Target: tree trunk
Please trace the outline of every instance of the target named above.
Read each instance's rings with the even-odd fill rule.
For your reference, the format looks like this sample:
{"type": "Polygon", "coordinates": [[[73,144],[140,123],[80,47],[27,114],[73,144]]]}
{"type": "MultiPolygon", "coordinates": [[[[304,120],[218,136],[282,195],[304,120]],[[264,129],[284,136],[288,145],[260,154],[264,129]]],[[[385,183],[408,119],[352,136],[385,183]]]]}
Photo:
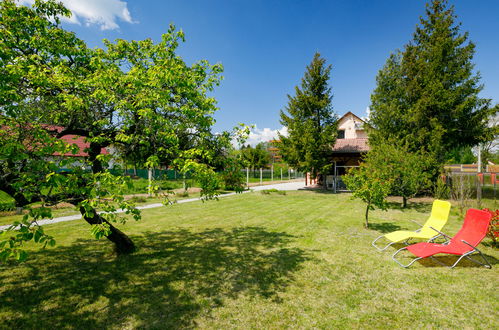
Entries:
{"type": "Polygon", "coordinates": [[[368,203],[366,208],[365,217],[365,228],[368,228],[369,226],[368,219],[368,215],[370,204],[371,203],[368,203]]]}
{"type": "Polygon", "coordinates": [[[407,197],[403,196],[402,195],[403,201],[403,208],[406,208],[407,206],[407,197]]]}
{"type": "MultiPolygon", "coordinates": [[[[135,246],[131,239],[125,234],[99,215],[95,210],[91,210],[93,211],[91,216],[87,216],[84,208],[80,206],[80,212],[85,220],[92,225],[105,223],[109,225],[110,230],[110,234],[106,236],[109,240],[115,244],[116,252],[119,254],[129,254],[135,251],[135,246]]],[[[104,168],[101,162],[97,157],[101,152],[103,146],[95,143],[90,143],[89,154],[89,159],[92,165],[92,171],[94,174],[98,173],[103,172],[104,168]]]]}
{"type": "Polygon", "coordinates": [[[92,225],[105,223],[109,225],[111,232],[110,234],[106,236],[109,240],[115,244],[116,252],[119,254],[129,254],[135,252],[135,246],[133,242],[129,237],[98,214],[93,209],[93,215],[87,216],[84,208],[80,206],[80,212],[87,223],[92,225]]]}

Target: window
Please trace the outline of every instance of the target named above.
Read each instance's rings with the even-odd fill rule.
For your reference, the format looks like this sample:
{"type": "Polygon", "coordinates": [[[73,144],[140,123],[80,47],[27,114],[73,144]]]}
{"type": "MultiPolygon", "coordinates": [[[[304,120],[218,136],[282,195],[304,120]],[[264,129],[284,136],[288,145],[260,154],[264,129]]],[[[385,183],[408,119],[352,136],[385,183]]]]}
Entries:
{"type": "Polygon", "coordinates": [[[340,139],[344,139],[345,137],[345,130],[338,130],[338,137],[336,138],[340,139]]]}

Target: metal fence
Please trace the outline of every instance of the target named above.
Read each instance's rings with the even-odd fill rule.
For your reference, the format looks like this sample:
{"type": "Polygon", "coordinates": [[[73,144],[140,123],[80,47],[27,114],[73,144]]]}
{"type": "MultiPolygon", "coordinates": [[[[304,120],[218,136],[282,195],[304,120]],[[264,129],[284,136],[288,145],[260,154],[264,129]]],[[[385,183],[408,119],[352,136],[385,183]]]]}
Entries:
{"type": "MultiPolygon", "coordinates": [[[[273,169],[251,169],[246,169],[240,170],[249,182],[270,181],[292,180],[299,178],[304,178],[304,174],[293,169],[282,169],[282,168],[271,170],[273,169]]],[[[156,180],[169,180],[184,179],[183,174],[175,170],[171,169],[166,170],[160,169],[152,169],[152,178],[156,180]]],[[[148,179],[148,169],[111,169],[110,172],[115,175],[125,175],[148,179]]],[[[194,173],[186,173],[185,179],[191,179],[194,175],[194,173]]]]}
{"type": "MultiPolygon", "coordinates": [[[[155,180],[174,180],[183,178],[183,174],[175,170],[171,169],[163,170],[165,169],[152,169],[152,178],[155,180]]],[[[121,175],[139,177],[139,178],[148,179],[148,175],[149,171],[148,169],[111,169],[110,172],[115,175],[121,175]]],[[[185,174],[185,178],[188,179],[192,178],[193,174],[189,172],[185,174]]]]}
{"type": "Polygon", "coordinates": [[[288,168],[288,169],[279,168],[273,169],[252,169],[249,168],[241,170],[241,171],[246,178],[247,184],[256,182],[271,181],[278,181],[291,180],[295,179],[304,178],[304,174],[293,169],[288,168]]]}

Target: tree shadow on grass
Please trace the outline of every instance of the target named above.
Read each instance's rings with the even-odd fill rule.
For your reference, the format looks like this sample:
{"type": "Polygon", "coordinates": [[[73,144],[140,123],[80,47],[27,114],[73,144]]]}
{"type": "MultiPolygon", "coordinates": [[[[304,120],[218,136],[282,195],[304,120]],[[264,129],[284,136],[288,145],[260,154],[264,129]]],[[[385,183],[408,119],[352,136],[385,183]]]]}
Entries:
{"type": "Polygon", "coordinates": [[[197,232],[181,229],[157,233],[149,232],[134,238],[140,250],[130,256],[112,257],[102,241],[80,240],[70,246],[63,246],[33,253],[29,261],[21,265],[14,272],[6,267],[0,267],[0,281],[4,287],[0,292],[0,315],[4,326],[11,328],[38,328],[61,327],[92,328],[127,327],[166,328],[190,328],[196,326],[195,317],[200,314],[209,314],[210,310],[223,305],[224,301],[240,296],[258,296],[279,301],[279,295],[293,279],[293,275],[309,257],[304,250],[290,246],[294,237],[283,232],[270,232],[260,227],[241,227],[228,230],[218,228],[197,232]]]}
{"type": "Polygon", "coordinates": [[[398,202],[389,201],[387,204],[388,204],[388,208],[391,209],[403,211],[414,210],[420,213],[427,213],[429,214],[431,212],[432,204],[430,203],[412,202],[408,201],[406,208],[403,208],[403,204],[398,202]]]}
{"type": "Polygon", "coordinates": [[[333,195],[337,195],[341,193],[342,192],[336,192],[336,194],[333,190],[327,189],[321,188],[323,187],[317,188],[312,188],[307,187],[298,189],[300,191],[310,191],[314,193],[321,194],[333,195]]]}
{"type": "Polygon", "coordinates": [[[369,225],[369,229],[375,230],[378,231],[383,234],[403,229],[400,226],[393,223],[388,222],[384,222],[382,223],[370,223],[369,225]]]}

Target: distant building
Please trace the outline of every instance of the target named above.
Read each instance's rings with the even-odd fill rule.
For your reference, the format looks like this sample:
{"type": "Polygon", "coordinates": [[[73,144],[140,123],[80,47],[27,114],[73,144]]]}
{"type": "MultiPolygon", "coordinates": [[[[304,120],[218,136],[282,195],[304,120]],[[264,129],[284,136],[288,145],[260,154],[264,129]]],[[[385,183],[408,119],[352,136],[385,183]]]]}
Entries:
{"type": "Polygon", "coordinates": [[[275,163],[279,163],[282,162],[282,157],[280,153],[279,145],[281,141],[279,140],[270,140],[268,143],[268,147],[267,149],[271,157],[271,164],[275,163]]]}
{"type": "Polygon", "coordinates": [[[333,155],[332,160],[337,166],[358,166],[363,155],[369,150],[368,141],[368,137],[364,127],[365,123],[366,122],[351,112],[348,112],[338,120],[338,136],[332,152],[333,155]]]}
{"type": "Polygon", "coordinates": [[[333,148],[331,160],[333,164],[332,173],[326,176],[326,187],[335,191],[345,191],[346,187],[341,178],[350,169],[359,166],[363,156],[369,151],[368,138],[364,125],[365,121],[351,112],[346,112],[338,121],[338,134],[337,139],[333,148]]]}

